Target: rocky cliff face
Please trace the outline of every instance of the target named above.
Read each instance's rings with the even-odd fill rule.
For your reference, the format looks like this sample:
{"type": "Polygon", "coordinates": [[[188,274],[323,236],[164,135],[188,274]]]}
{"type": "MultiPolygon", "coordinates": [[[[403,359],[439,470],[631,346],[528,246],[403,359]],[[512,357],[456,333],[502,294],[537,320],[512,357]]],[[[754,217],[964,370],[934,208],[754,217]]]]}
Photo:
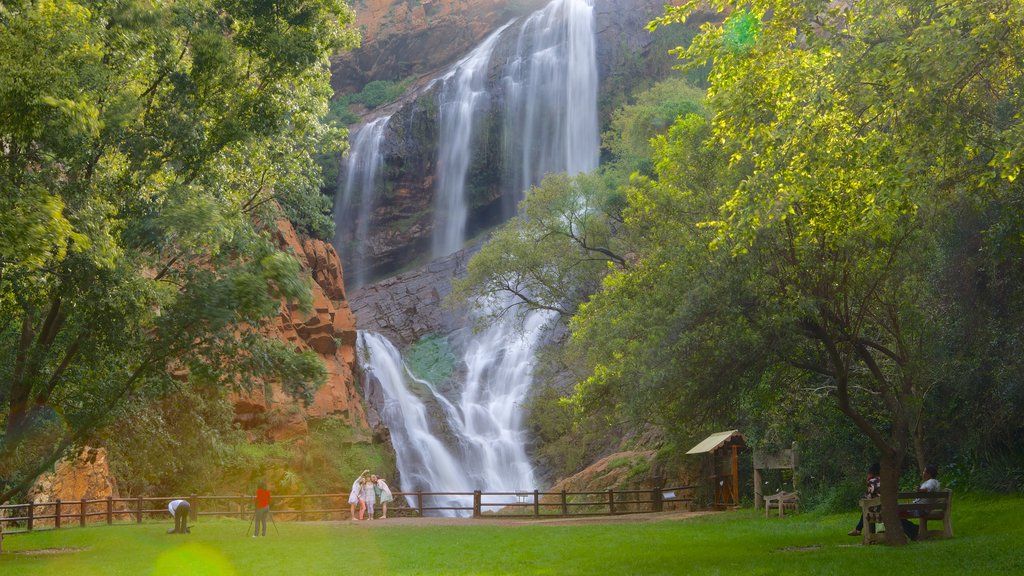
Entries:
{"type": "Polygon", "coordinates": [[[332,59],[332,84],[337,92],[355,92],[368,82],[375,80],[397,80],[431,73],[452,62],[467,52],[488,33],[509,20],[544,5],[548,0],[421,0],[415,3],[404,0],[362,0],[353,3],[356,11],[356,25],[362,33],[361,47],[332,59]]]}
{"type": "Polygon", "coordinates": [[[299,350],[313,350],[320,358],[328,371],[328,381],[317,391],[310,406],[297,409],[295,401],[282,392],[278,385],[270,385],[270,395],[261,389],[233,399],[237,422],[244,428],[265,430],[270,439],[276,441],[302,435],[308,431],[306,418],[336,418],[355,428],[368,429],[365,412],[355,379],[355,354],[356,332],[355,321],[346,296],[341,265],[334,249],[330,244],[314,239],[300,239],[290,223],[281,220],[278,224],[278,240],[282,248],[294,254],[312,279],[313,309],[306,314],[283,303],[277,319],[267,335],[292,344],[299,350]]]}

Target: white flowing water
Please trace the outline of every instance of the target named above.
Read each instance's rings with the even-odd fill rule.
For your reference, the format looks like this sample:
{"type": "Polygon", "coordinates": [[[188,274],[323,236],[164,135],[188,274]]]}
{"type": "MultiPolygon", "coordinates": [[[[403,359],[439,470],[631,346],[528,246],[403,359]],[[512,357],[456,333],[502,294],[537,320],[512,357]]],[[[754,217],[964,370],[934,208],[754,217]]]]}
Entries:
{"type": "MultiPolygon", "coordinates": [[[[526,454],[521,410],[532,383],[536,348],[551,314],[534,311],[519,325],[511,317],[470,338],[464,349],[459,372],[466,378],[444,394],[432,383],[418,379],[404,366],[399,351],[380,334],[360,333],[359,356],[369,386],[380,386],[385,402],[381,415],[395,447],[402,491],[463,492],[511,492],[536,489],[536,479],[526,454]],[[440,415],[444,422],[431,421],[431,415],[440,415]]],[[[525,188],[537,184],[546,172],[579,173],[597,168],[599,153],[595,30],[592,0],[556,0],[521,23],[513,51],[499,72],[504,101],[503,139],[508,170],[501,188],[516,203],[525,188]]],[[[474,144],[474,123],[489,110],[491,100],[487,80],[496,43],[510,25],[500,28],[440,79],[440,133],[433,249],[435,259],[460,249],[465,242],[469,209],[466,181],[474,144]]],[[[438,498],[426,506],[471,506],[470,498],[438,498]]]]}
{"type": "Polygon", "coordinates": [[[487,74],[492,52],[499,36],[511,24],[507,24],[492,34],[466,57],[458,62],[441,80],[440,101],[440,132],[435,209],[435,231],[433,237],[433,258],[442,257],[461,249],[465,236],[468,204],[465,192],[465,182],[471,158],[471,144],[475,119],[477,115],[485,112],[485,106],[489,101],[487,74]]]}
{"type": "Polygon", "coordinates": [[[344,187],[334,209],[334,220],[337,226],[334,245],[347,269],[353,272],[353,285],[360,286],[367,282],[370,251],[369,240],[373,213],[382,164],[381,146],[390,115],[372,121],[363,126],[354,134],[346,167],[344,187]]]}
{"type": "MultiPolygon", "coordinates": [[[[531,313],[519,331],[512,328],[513,319],[490,327],[468,345],[463,358],[466,380],[462,389],[450,398],[438,390],[433,383],[417,378],[405,365],[397,348],[380,334],[360,332],[358,350],[368,387],[380,385],[385,400],[380,416],[390,431],[400,473],[402,491],[485,492],[512,492],[535,489],[536,484],[533,469],[526,455],[521,408],[531,387],[535,348],[551,315],[547,313],[531,313]],[[428,405],[444,418],[444,423],[430,422],[428,405]]],[[[424,506],[470,507],[473,498],[466,496],[432,497],[424,506]]],[[[487,499],[488,504],[512,502],[514,496],[487,499]]],[[[439,511],[443,515],[456,515],[451,511],[439,511]]],[[[368,397],[375,391],[367,389],[368,397]]]]}
{"type": "Polygon", "coordinates": [[[505,68],[502,82],[505,93],[504,138],[505,155],[510,163],[508,189],[517,204],[526,189],[537,184],[547,173],[566,172],[572,175],[597,169],[599,159],[599,130],[597,113],[598,81],[593,0],[557,0],[529,17],[519,31],[515,53],[505,68]]]}

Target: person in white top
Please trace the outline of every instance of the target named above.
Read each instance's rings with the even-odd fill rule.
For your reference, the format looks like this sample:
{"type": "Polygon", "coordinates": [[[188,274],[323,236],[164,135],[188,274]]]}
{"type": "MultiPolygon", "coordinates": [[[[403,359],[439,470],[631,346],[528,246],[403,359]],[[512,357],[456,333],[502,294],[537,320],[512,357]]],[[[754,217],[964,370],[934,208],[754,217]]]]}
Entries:
{"type": "Polygon", "coordinates": [[[380,478],[376,475],[371,475],[371,481],[373,482],[375,492],[381,503],[382,509],[382,514],[381,519],[387,519],[387,504],[394,500],[392,492],[384,479],[380,478]]]}
{"type": "Polygon", "coordinates": [[[167,531],[168,534],[174,533],[183,534],[190,533],[187,523],[190,512],[190,505],[186,500],[180,499],[169,501],[168,508],[169,512],[175,520],[175,527],[167,531]]]}
{"type": "Polygon", "coordinates": [[[350,517],[352,521],[358,519],[356,507],[359,503],[359,499],[361,492],[362,483],[365,477],[369,472],[369,470],[364,470],[360,475],[353,483],[348,500],[351,508],[351,513],[350,517]]]}
{"type": "MultiPolygon", "coordinates": [[[[918,491],[929,492],[936,492],[942,489],[937,478],[938,472],[937,465],[931,464],[926,466],[922,476],[924,480],[920,486],[918,491]]],[[[901,520],[904,531],[911,540],[917,540],[919,533],[919,526],[902,517],[901,520]]],[[[916,499],[914,503],[921,503],[926,499],[916,499]]]]}

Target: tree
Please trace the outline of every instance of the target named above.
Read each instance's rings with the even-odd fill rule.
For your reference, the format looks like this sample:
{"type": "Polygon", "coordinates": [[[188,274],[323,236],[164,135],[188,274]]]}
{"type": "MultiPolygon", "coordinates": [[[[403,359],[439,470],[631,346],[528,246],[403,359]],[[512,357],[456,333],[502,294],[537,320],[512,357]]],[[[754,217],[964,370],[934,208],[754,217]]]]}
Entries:
{"type": "Polygon", "coordinates": [[[511,308],[554,311],[567,318],[572,315],[577,305],[597,288],[601,278],[610,267],[628,267],[628,263],[616,235],[619,220],[613,196],[598,176],[583,174],[571,177],[565,174],[551,174],[529,192],[520,205],[520,214],[503,225],[470,261],[466,277],[455,281],[451,298],[455,301],[475,300],[493,316],[499,317],[511,308]],[[499,302],[511,302],[507,306],[492,308],[489,303],[495,299],[499,302]]]}
{"type": "MultiPolygon", "coordinates": [[[[730,16],[721,24],[707,24],[691,46],[678,52],[696,65],[712,62],[708,105],[714,115],[706,145],[729,159],[718,179],[721,194],[699,195],[699,179],[663,149],[657,162],[658,184],[630,197],[630,207],[648,247],[637,269],[608,276],[602,295],[586,306],[573,328],[577,346],[590,347],[596,372],[579,390],[582,398],[609,391],[629,406],[694,400],[723,377],[742,381],[777,363],[801,370],[831,394],[836,406],[870,439],[882,457],[883,510],[892,543],[902,542],[895,504],[902,462],[926,420],[921,408],[935,379],[935,340],[942,315],[933,278],[939,256],[936,234],[954,199],[964,196],[983,202],[1020,194],[1018,177],[1022,147],[1020,46],[1021,4],[1013,1],[945,2],[718,0],[710,3],[730,16]],[[641,387],[616,392],[639,374],[641,387]]],[[[683,21],[698,3],[668,9],[653,27],[683,21]]],[[[925,447],[919,442],[914,451],[923,460],[925,447]]]]}
{"type": "Polygon", "coordinates": [[[281,299],[307,307],[311,297],[295,260],[274,247],[275,219],[288,216],[307,228],[329,233],[325,202],[319,195],[315,153],[326,146],[339,146],[342,132],[326,130],[321,122],[330,92],[325,59],[335,50],[355,45],[351,10],[340,0],[249,2],[108,2],[42,0],[6,2],[0,9],[0,302],[0,502],[19,494],[70,447],[85,440],[127,401],[144,391],[172,385],[171,374],[194,385],[243,390],[259,378],[277,378],[292,394],[308,397],[325,374],[317,359],[261,337],[259,327],[279,312],[281,299]]]}

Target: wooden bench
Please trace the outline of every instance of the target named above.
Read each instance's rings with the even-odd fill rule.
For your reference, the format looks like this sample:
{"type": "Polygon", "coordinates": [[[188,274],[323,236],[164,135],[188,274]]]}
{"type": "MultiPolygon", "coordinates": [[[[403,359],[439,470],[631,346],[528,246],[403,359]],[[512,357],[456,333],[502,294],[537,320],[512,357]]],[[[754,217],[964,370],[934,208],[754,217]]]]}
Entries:
{"type": "Polygon", "coordinates": [[[777,508],[779,517],[783,518],[786,507],[792,509],[799,514],[799,496],[798,492],[787,492],[781,491],[775,494],[764,496],[765,514],[767,519],[769,512],[773,506],[777,508]]]}
{"type": "MultiPolygon", "coordinates": [[[[918,540],[924,540],[933,536],[954,537],[951,521],[952,490],[943,490],[934,492],[918,491],[897,493],[899,518],[920,521],[918,540]],[[927,521],[943,521],[942,530],[928,530],[927,521]]],[[[875,530],[876,524],[883,524],[880,498],[861,499],[860,503],[864,519],[863,540],[864,544],[869,544],[882,539],[883,535],[875,530]]]]}

